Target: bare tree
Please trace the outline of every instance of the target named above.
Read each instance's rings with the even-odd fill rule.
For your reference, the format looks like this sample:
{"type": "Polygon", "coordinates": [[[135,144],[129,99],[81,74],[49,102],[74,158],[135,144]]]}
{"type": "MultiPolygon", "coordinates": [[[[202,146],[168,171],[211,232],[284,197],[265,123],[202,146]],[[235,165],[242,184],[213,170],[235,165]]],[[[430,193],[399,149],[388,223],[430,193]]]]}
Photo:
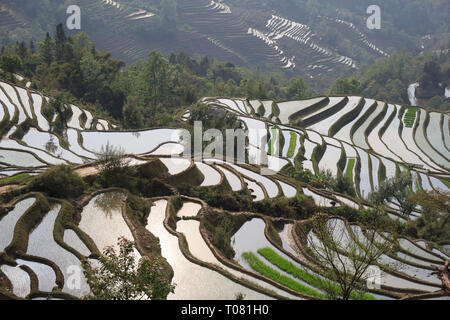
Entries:
{"type": "Polygon", "coordinates": [[[111,145],[110,146],[109,141],[106,145],[101,147],[97,164],[97,169],[101,172],[107,174],[113,174],[118,172],[128,167],[130,163],[130,159],[125,156],[125,152],[122,148],[111,145]]]}
{"type": "MultiPolygon", "coordinates": [[[[377,231],[372,229],[364,231],[364,237],[354,237],[351,232],[346,226],[344,220],[330,218],[326,216],[317,216],[312,223],[312,229],[307,236],[309,249],[318,264],[323,268],[326,278],[333,280],[327,282],[324,288],[330,298],[347,300],[350,299],[362,299],[367,289],[367,285],[368,281],[374,281],[373,277],[381,277],[382,274],[373,274],[373,271],[380,270],[376,266],[378,261],[382,255],[386,254],[393,250],[393,246],[391,242],[387,241],[380,241],[381,238],[377,231]]],[[[374,282],[380,284],[381,278],[374,282]]]]}

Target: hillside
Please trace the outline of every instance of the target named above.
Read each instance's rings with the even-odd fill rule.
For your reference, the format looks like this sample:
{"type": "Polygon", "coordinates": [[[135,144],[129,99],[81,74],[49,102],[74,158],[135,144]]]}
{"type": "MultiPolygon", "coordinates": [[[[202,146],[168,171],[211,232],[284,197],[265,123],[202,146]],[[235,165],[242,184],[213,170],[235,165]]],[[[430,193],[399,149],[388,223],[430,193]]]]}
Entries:
{"type": "Polygon", "coordinates": [[[83,296],[89,290],[84,278],[80,288],[69,287],[66,266],[93,262],[105,246],[114,244],[120,234],[137,241],[139,255],[166,257],[168,277],[173,268],[177,288],[170,299],[204,299],[208,297],[231,299],[237,291],[257,299],[277,298],[308,299],[326,298],[325,283],[317,277],[329,277],[315,253],[313,243],[319,234],[313,218],[318,212],[327,213],[327,228],[340,239],[344,256],[352,254],[344,251],[356,245],[369,246],[370,234],[376,234],[379,245],[387,241],[395,250],[382,256],[377,263],[383,274],[381,287],[369,289],[361,299],[396,299],[419,294],[429,298],[442,296],[439,279],[429,274],[448,257],[448,233],[423,233],[421,227],[429,213],[417,205],[407,214],[399,200],[389,197],[382,204],[384,213],[371,223],[369,218],[378,207],[367,197],[390,179],[406,172],[412,179],[408,189],[415,191],[434,191],[443,196],[449,192],[450,139],[448,114],[410,108],[356,96],[334,96],[282,102],[205,97],[195,106],[177,115],[178,128],[154,128],[136,131],[120,131],[110,122],[98,118],[82,108],[69,104],[53,115],[44,111],[53,100],[39,92],[1,81],[0,88],[2,139],[0,143],[1,180],[2,211],[1,228],[9,232],[2,234],[0,264],[4,275],[0,294],[4,297],[71,299],[83,296]],[[179,140],[182,128],[188,128],[198,115],[198,108],[223,111],[234,116],[250,134],[245,144],[247,165],[211,158],[170,158],[182,153],[185,146],[179,140]],[[94,161],[100,157],[106,145],[122,149],[128,158],[127,166],[135,169],[113,176],[104,175],[94,161]],[[331,170],[331,176],[348,176],[356,193],[329,187],[314,179],[297,179],[295,174],[309,171],[316,177],[323,176],[323,170],[331,170]],[[59,164],[68,164],[83,180],[57,187],[66,176],[59,164]],[[202,290],[192,288],[189,280],[194,274],[202,279],[202,290]],[[261,151],[268,152],[268,168],[264,164],[261,151]],[[53,124],[63,121],[63,130],[58,132],[53,124]],[[262,132],[263,139],[255,139],[254,130],[262,132]],[[438,239],[442,246],[421,238],[438,239]],[[287,271],[282,275],[274,271],[277,267],[287,271]],[[189,246],[176,240],[184,238],[189,246]],[[153,246],[160,242],[160,250],[153,246]],[[249,236],[259,241],[248,241],[249,236]]]}

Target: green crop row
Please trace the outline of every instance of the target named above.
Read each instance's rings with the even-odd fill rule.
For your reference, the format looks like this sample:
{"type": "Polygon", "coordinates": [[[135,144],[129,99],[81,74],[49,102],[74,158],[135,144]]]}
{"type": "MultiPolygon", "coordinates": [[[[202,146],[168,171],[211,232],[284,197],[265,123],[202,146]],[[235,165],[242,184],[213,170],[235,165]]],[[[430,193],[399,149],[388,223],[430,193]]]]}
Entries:
{"type": "Polygon", "coordinates": [[[274,149],[274,145],[275,143],[279,143],[279,135],[278,128],[274,127],[270,129],[271,133],[271,138],[269,142],[268,149],[268,153],[269,155],[273,155],[274,149]]]}
{"type": "Polygon", "coordinates": [[[353,169],[355,165],[356,159],[352,158],[347,160],[349,161],[348,162],[346,171],[346,175],[352,182],[353,180],[353,169]]]}
{"type": "Polygon", "coordinates": [[[440,178],[440,179],[446,186],[450,188],[450,181],[448,181],[448,180],[444,178],[440,178]]]}
{"type": "Polygon", "coordinates": [[[297,134],[295,132],[291,131],[290,134],[290,138],[289,147],[287,155],[289,158],[294,156],[296,146],[297,142],[297,134]]]}
{"type": "MultiPolygon", "coordinates": [[[[273,250],[267,247],[257,251],[261,255],[271,263],[279,268],[284,271],[316,288],[324,290],[331,290],[336,293],[342,292],[342,290],[335,284],[329,281],[325,280],[306,271],[299,268],[290,262],[279,255],[273,250]]],[[[376,300],[373,296],[368,294],[364,294],[362,298],[364,300],[376,300]]],[[[355,292],[352,292],[350,296],[353,299],[359,299],[360,296],[355,292]]]]}
{"type": "Polygon", "coordinates": [[[325,294],[318,292],[311,288],[303,285],[289,277],[281,274],[277,271],[263,263],[254,253],[250,252],[244,252],[243,255],[244,259],[248,262],[251,268],[257,272],[262,274],[267,277],[287,287],[300,293],[303,293],[312,296],[322,298],[326,298],[325,294]]]}
{"type": "Polygon", "coordinates": [[[405,114],[403,120],[404,123],[407,128],[411,128],[413,125],[416,118],[416,116],[418,109],[417,107],[412,107],[414,108],[408,108],[408,109],[405,114]]]}
{"type": "Polygon", "coordinates": [[[16,180],[22,178],[27,177],[30,175],[27,173],[22,173],[24,174],[13,175],[15,176],[8,177],[1,179],[0,178],[0,183],[5,183],[16,180]]]}

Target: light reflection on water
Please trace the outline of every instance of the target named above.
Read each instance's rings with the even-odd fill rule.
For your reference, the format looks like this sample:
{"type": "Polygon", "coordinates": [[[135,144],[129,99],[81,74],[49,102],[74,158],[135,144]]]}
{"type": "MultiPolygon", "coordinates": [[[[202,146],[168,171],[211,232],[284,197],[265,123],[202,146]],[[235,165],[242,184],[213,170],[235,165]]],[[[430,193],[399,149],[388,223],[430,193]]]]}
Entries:
{"type": "MultiPolygon", "coordinates": [[[[121,204],[124,198],[124,194],[119,192],[107,192],[96,196],[84,207],[81,216],[81,220],[79,224],[80,229],[82,230],[90,236],[100,251],[103,252],[106,247],[112,246],[117,252],[118,248],[117,244],[119,237],[124,237],[128,240],[134,240],[133,236],[129,228],[122,215],[122,208],[121,204]]],[[[137,258],[141,258],[139,254],[137,258]]]]}
{"type": "MultiPolygon", "coordinates": [[[[175,292],[167,297],[170,300],[181,300],[190,299],[194,300],[229,299],[235,299],[235,294],[239,292],[245,293],[247,298],[257,297],[258,299],[262,299],[263,295],[258,294],[232,281],[218,273],[209,269],[202,267],[187,260],[180,250],[177,237],[171,234],[164,228],[163,224],[167,202],[166,200],[160,200],[155,202],[148,219],[147,229],[160,239],[161,249],[162,256],[167,259],[174,271],[173,283],[176,284],[175,292]]],[[[203,251],[199,254],[203,257],[206,252],[203,251]]],[[[194,226],[192,222],[188,229],[194,226]]],[[[200,253],[194,248],[194,252],[200,253]]],[[[189,232],[187,229],[183,231],[189,232]]]]}
{"type": "Polygon", "coordinates": [[[125,198],[124,194],[120,192],[108,192],[97,195],[94,199],[94,207],[100,209],[104,213],[106,217],[112,218],[113,213],[118,212],[120,213],[120,209],[121,209],[123,202],[125,198]]]}

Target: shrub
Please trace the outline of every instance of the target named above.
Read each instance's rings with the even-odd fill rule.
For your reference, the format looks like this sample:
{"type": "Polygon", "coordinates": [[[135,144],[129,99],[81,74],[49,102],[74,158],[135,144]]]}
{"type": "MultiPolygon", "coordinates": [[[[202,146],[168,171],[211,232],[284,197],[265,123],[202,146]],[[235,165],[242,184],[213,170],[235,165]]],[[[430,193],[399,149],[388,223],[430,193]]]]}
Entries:
{"type": "Polygon", "coordinates": [[[125,153],[124,149],[110,145],[108,140],[107,146],[102,146],[99,154],[99,158],[97,168],[101,173],[103,175],[109,176],[121,171],[125,168],[129,166],[130,160],[124,157],[125,153]]]}
{"type": "Polygon", "coordinates": [[[301,218],[308,218],[314,214],[318,209],[313,198],[304,194],[297,194],[295,198],[291,200],[291,205],[297,208],[297,215],[301,218]]]}
{"type": "Polygon", "coordinates": [[[53,103],[45,103],[45,104],[42,109],[42,114],[46,119],[47,121],[52,122],[54,115],[56,111],[55,107],[53,103]]]}
{"type": "Polygon", "coordinates": [[[181,194],[188,196],[194,197],[198,197],[198,193],[195,189],[195,187],[188,183],[183,183],[177,186],[177,191],[181,194]]]}
{"type": "Polygon", "coordinates": [[[32,120],[28,118],[29,119],[27,119],[19,125],[18,124],[17,128],[11,136],[11,138],[17,139],[21,140],[29,130],[32,125],[32,120]]]}
{"type": "Polygon", "coordinates": [[[356,193],[354,188],[353,181],[348,178],[347,176],[339,175],[333,182],[332,186],[331,186],[334,191],[352,196],[356,196],[356,193]]]}
{"type": "Polygon", "coordinates": [[[294,178],[299,181],[302,182],[306,183],[310,183],[311,180],[313,176],[313,173],[308,169],[303,169],[305,170],[300,170],[294,173],[294,178]]]}
{"type": "Polygon", "coordinates": [[[0,59],[0,68],[10,73],[14,73],[21,69],[22,67],[22,61],[18,55],[2,55],[0,59]]]}
{"type": "Polygon", "coordinates": [[[209,188],[202,188],[199,193],[199,197],[213,207],[219,208],[231,211],[240,211],[251,210],[253,206],[253,202],[251,196],[244,191],[244,190],[234,193],[230,191],[219,190],[217,187],[213,187],[209,188]]]}
{"type": "Polygon", "coordinates": [[[145,224],[147,220],[152,205],[150,201],[143,199],[131,194],[128,194],[127,200],[127,204],[131,210],[132,214],[140,220],[138,221],[140,221],[145,224]]]}
{"type": "Polygon", "coordinates": [[[150,180],[150,181],[146,179],[139,179],[138,182],[137,186],[138,190],[135,191],[140,192],[144,195],[148,197],[165,196],[174,194],[170,187],[171,186],[164,181],[164,180],[158,178],[154,178],[150,180]]]}
{"type": "Polygon", "coordinates": [[[30,184],[30,189],[43,192],[50,196],[60,198],[75,198],[82,194],[85,188],[85,184],[81,177],[76,173],[67,165],[59,165],[48,170],[34,178],[30,184]]]}
{"type": "Polygon", "coordinates": [[[326,189],[327,188],[331,188],[334,182],[334,178],[332,173],[331,170],[327,169],[328,170],[320,170],[316,175],[312,176],[310,183],[313,187],[326,189]]]}
{"type": "Polygon", "coordinates": [[[84,274],[91,289],[89,296],[84,297],[84,299],[95,300],[140,300],[146,296],[152,300],[166,300],[169,293],[173,293],[175,288],[167,278],[164,273],[164,261],[161,257],[153,258],[143,257],[138,261],[133,252],[136,248],[136,244],[123,238],[119,238],[118,243],[119,250],[117,254],[112,246],[106,248],[99,260],[99,267],[93,268],[87,265],[84,274]]]}
{"type": "Polygon", "coordinates": [[[231,238],[241,227],[249,218],[248,216],[244,215],[231,215],[225,212],[213,210],[212,209],[207,211],[207,214],[201,218],[201,227],[209,232],[212,236],[212,242],[214,246],[218,249],[229,259],[234,259],[235,253],[231,245],[231,238]]]}

